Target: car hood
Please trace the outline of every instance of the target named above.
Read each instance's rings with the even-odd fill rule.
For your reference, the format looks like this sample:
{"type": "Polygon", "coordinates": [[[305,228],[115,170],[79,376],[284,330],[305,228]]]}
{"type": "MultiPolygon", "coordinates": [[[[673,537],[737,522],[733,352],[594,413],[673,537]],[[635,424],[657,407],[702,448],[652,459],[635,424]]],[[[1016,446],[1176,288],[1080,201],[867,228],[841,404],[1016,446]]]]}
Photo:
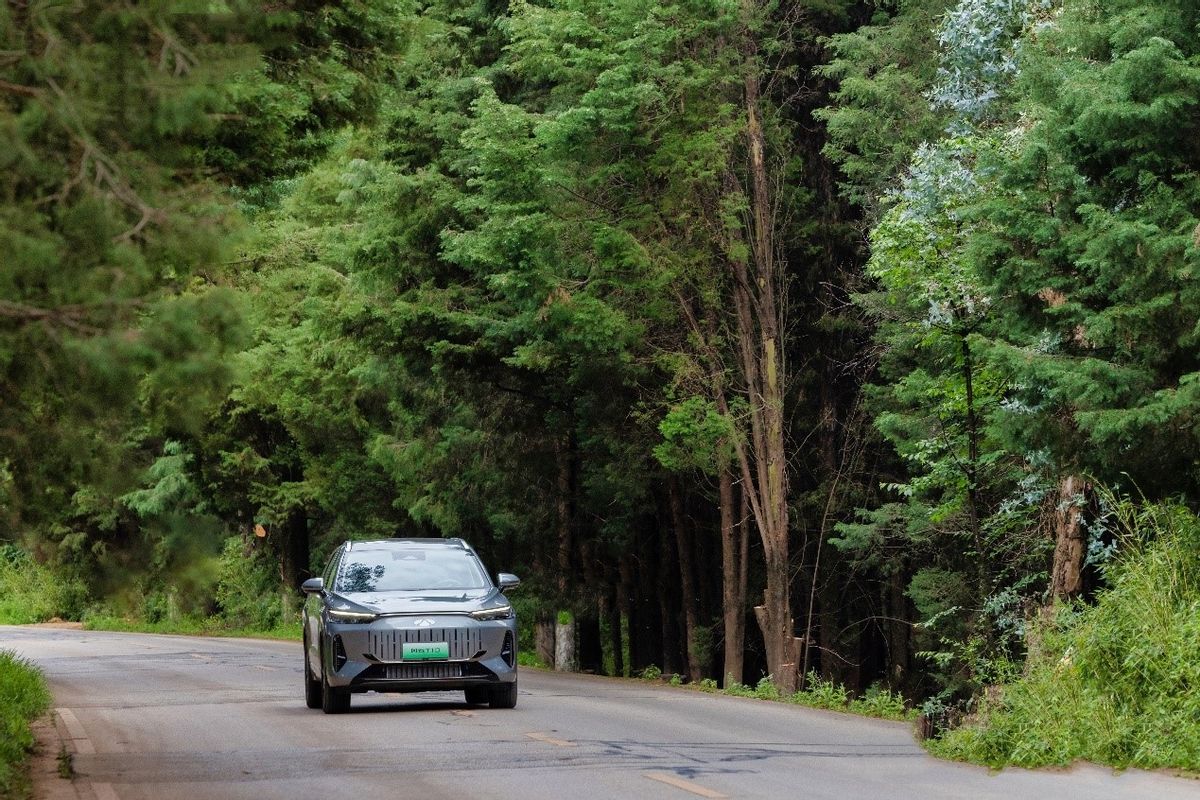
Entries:
{"type": "Polygon", "coordinates": [[[411,613],[467,612],[498,604],[497,600],[504,601],[500,589],[492,588],[450,590],[440,589],[409,591],[352,593],[346,592],[338,595],[353,603],[380,614],[411,613]]]}

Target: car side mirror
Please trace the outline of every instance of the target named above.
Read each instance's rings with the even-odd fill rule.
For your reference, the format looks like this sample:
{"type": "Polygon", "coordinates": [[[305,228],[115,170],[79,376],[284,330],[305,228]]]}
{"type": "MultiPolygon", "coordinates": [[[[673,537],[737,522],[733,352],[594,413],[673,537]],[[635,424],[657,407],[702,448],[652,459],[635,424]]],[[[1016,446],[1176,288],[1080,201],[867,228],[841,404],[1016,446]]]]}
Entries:
{"type": "Polygon", "coordinates": [[[515,575],[510,573],[499,573],[497,576],[497,584],[501,590],[505,590],[517,587],[521,582],[519,578],[515,575]]]}
{"type": "Polygon", "coordinates": [[[307,594],[319,594],[324,592],[323,578],[319,577],[314,577],[304,581],[301,586],[301,591],[307,594]]]}

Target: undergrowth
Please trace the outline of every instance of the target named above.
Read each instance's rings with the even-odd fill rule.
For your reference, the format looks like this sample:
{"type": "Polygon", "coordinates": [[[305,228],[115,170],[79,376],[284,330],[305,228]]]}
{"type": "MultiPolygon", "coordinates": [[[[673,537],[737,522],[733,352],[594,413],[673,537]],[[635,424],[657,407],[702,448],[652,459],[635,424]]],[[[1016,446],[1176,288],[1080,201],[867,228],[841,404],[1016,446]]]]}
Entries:
{"type": "Polygon", "coordinates": [[[86,590],[80,582],[60,577],[49,567],[38,563],[25,551],[11,544],[0,544],[0,624],[22,624],[42,622],[55,618],[71,618],[78,614],[86,596],[86,590]]]}
{"type": "Polygon", "coordinates": [[[286,623],[276,623],[269,627],[255,627],[233,626],[223,617],[196,618],[187,617],[171,620],[148,621],[141,619],[105,614],[89,614],[84,617],[83,626],[87,630],[225,637],[261,638],[291,640],[299,640],[302,636],[302,622],[298,621],[286,623]]]}
{"type": "MultiPolygon", "coordinates": [[[[904,696],[879,686],[872,686],[861,697],[853,697],[844,685],[822,678],[815,672],[809,672],[804,689],[787,696],[782,695],[769,677],[763,677],[754,687],[735,682],[721,690],[713,679],[705,679],[693,684],[683,684],[679,675],[672,675],[666,682],[676,686],[684,685],[704,692],[790,703],[807,707],[853,713],[865,716],[894,720],[910,720],[915,718],[915,712],[908,708],[904,696]]],[[[660,680],[664,678],[658,667],[650,666],[641,673],[642,678],[648,680],[660,680]]]]}
{"type": "Polygon", "coordinates": [[[1030,653],[1024,676],[1003,688],[972,720],[929,745],[935,755],[996,765],[1064,765],[1079,759],[1123,767],[1200,769],[1200,603],[1200,522],[1194,514],[1179,506],[1126,506],[1123,511],[1125,554],[1106,569],[1109,587],[1092,606],[1067,606],[1034,627],[1029,641],[1030,653]]]}

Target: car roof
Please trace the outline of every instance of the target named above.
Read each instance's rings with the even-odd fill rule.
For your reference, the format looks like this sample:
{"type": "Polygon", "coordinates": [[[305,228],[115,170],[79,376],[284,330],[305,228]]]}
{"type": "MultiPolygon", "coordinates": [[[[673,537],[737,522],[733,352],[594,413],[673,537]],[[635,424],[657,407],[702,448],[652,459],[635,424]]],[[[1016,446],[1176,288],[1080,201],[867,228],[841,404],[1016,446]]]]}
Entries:
{"type": "Polygon", "coordinates": [[[347,541],[345,550],[385,550],[401,548],[412,549],[435,549],[450,548],[473,552],[472,548],[461,538],[392,538],[388,539],[357,541],[347,541]]]}

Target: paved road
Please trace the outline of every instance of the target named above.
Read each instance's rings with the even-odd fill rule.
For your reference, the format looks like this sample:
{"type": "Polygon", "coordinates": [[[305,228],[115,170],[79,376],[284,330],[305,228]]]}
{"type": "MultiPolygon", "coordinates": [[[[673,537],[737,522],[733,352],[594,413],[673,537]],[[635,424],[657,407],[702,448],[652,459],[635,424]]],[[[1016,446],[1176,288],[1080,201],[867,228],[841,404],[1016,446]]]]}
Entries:
{"type": "Polygon", "coordinates": [[[1200,798],[1200,782],[1141,772],[1119,774],[1089,766],[1065,772],[989,771],[933,760],[914,743],[908,726],[745,699],[710,695],[662,686],[584,676],[523,671],[518,708],[510,711],[466,706],[459,693],[354,696],[351,714],[330,717],[305,708],[301,692],[300,646],[293,643],[109,633],[57,629],[0,627],[0,648],[13,648],[45,669],[74,759],[80,795],[101,800],[355,798],[385,797],[418,800],[477,797],[515,797],[524,800],[586,800],[590,798],[859,798],[1155,798],[1200,798]]]}

